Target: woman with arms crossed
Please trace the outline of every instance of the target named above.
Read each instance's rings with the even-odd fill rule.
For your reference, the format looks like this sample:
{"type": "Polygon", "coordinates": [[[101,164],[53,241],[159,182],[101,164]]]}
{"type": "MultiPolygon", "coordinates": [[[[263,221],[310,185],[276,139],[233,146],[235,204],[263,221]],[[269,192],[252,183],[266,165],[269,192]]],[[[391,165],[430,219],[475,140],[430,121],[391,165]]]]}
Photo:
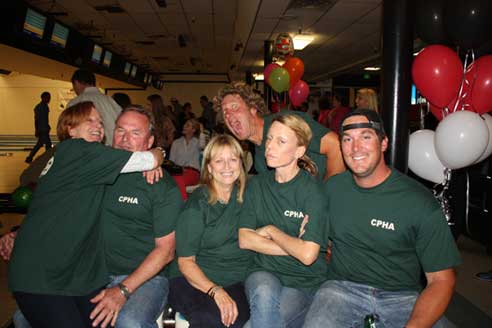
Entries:
{"type": "Polygon", "coordinates": [[[183,276],[171,280],[169,302],[174,309],[183,314],[190,324],[190,328],[205,327],[242,327],[249,317],[249,309],[244,290],[243,284],[251,259],[251,253],[239,248],[237,236],[239,215],[246,181],[246,177],[242,161],[242,149],[238,142],[230,135],[218,135],[211,140],[204,150],[201,178],[202,187],[194,191],[188,200],[178,220],[176,231],[176,249],[179,268],[183,276]]]}
{"type": "MultiPolygon", "coordinates": [[[[41,327],[91,327],[91,321],[89,316],[94,306],[89,302],[107,282],[108,276],[104,260],[104,247],[98,221],[101,202],[103,198],[105,185],[112,184],[120,173],[149,170],[158,167],[162,162],[162,151],[157,149],[146,152],[138,152],[132,153],[107,147],[101,144],[104,134],[101,117],[91,102],[82,102],[64,110],[60,116],[57,128],[57,132],[60,142],[54,155],[43,172],[26,216],[17,235],[9,267],[9,286],[22,312],[34,328],[41,327]]],[[[111,320],[115,320],[117,314],[113,313],[106,316],[105,326],[111,320]]]]}
{"type": "Polygon", "coordinates": [[[316,166],[305,154],[312,136],[311,131],[306,122],[296,115],[285,115],[275,118],[267,134],[265,157],[269,167],[275,169],[253,178],[248,186],[240,221],[239,238],[240,248],[257,251],[252,271],[245,283],[246,293],[250,304],[251,316],[250,323],[252,327],[300,327],[316,290],[322,282],[326,265],[319,254],[320,245],[325,245],[323,234],[326,224],[326,213],[319,183],[316,179],[316,166]]]}

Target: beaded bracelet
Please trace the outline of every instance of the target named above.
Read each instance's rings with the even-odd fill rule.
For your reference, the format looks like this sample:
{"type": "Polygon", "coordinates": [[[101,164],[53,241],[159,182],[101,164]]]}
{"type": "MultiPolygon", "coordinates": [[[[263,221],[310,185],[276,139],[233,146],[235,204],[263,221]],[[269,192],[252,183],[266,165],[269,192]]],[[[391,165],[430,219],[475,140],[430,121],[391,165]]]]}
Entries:
{"type": "Polygon", "coordinates": [[[211,288],[207,294],[213,299],[217,291],[223,288],[222,286],[217,285],[212,288],[211,288]]]}

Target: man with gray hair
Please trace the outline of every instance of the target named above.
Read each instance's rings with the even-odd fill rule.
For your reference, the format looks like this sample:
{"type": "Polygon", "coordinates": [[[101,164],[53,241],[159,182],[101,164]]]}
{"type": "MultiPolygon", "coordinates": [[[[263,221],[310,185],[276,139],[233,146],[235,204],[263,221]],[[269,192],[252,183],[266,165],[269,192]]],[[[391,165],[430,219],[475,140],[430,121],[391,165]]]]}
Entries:
{"type": "MultiPolygon", "coordinates": [[[[91,315],[94,326],[100,325],[104,327],[111,325],[120,328],[136,328],[155,327],[157,319],[167,302],[169,286],[167,265],[173,260],[175,251],[175,225],[183,202],[175,181],[168,174],[154,184],[149,184],[140,172],[120,175],[114,184],[106,188],[101,214],[101,228],[105,244],[105,255],[109,278],[109,285],[90,301],[97,304],[91,315]]],[[[113,147],[133,152],[149,150],[154,142],[153,118],[151,112],[137,106],[132,105],[123,110],[116,122],[113,138],[113,147]]],[[[5,260],[9,259],[16,235],[0,238],[0,254],[5,260]]],[[[14,316],[15,325],[24,328],[31,327],[18,310],[14,316]]]]}

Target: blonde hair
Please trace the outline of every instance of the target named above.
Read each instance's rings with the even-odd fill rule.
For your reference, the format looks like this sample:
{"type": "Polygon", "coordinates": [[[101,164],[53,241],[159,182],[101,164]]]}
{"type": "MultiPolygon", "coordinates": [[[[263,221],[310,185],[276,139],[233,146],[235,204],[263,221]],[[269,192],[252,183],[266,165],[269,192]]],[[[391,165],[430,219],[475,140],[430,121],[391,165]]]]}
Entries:
{"type": "Polygon", "coordinates": [[[208,165],[221,149],[228,146],[232,151],[241,161],[239,178],[235,181],[238,187],[237,197],[237,201],[241,203],[242,202],[246,183],[246,172],[244,166],[244,160],[243,162],[244,154],[242,148],[236,139],[229,135],[221,134],[212,138],[205,148],[203,154],[203,159],[201,169],[201,183],[209,188],[209,196],[208,203],[214,205],[218,200],[218,194],[213,181],[213,177],[208,169],[208,165]]]}
{"type": "MultiPolygon", "coordinates": [[[[300,117],[296,115],[290,114],[285,115],[281,115],[276,117],[272,122],[278,122],[286,126],[292,130],[295,134],[297,139],[297,146],[304,146],[307,152],[310,142],[312,138],[312,133],[311,129],[307,123],[300,117]]],[[[316,176],[318,172],[318,168],[312,159],[305,153],[303,156],[298,159],[297,165],[302,169],[306,170],[310,175],[316,176]]]]}
{"type": "Polygon", "coordinates": [[[366,100],[368,106],[365,107],[365,109],[370,109],[379,112],[378,103],[378,99],[377,94],[373,89],[367,88],[362,88],[357,91],[357,95],[362,98],[366,100]]]}

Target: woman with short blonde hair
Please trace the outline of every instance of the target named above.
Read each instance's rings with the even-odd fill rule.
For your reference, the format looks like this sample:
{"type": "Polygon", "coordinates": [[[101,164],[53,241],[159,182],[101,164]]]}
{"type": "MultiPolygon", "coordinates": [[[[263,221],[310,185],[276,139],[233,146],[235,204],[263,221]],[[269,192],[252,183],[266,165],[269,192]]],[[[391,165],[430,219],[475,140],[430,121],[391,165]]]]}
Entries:
{"type": "Polygon", "coordinates": [[[253,265],[245,282],[245,288],[251,311],[250,327],[301,327],[315,292],[325,279],[326,264],[320,255],[320,245],[326,246],[323,233],[327,222],[322,189],[320,183],[315,177],[317,172],[316,166],[305,153],[313,136],[309,126],[300,116],[287,114],[275,118],[266,136],[265,158],[268,166],[274,170],[261,174],[251,179],[247,188],[239,225],[239,242],[241,248],[256,252],[253,265]]]}

